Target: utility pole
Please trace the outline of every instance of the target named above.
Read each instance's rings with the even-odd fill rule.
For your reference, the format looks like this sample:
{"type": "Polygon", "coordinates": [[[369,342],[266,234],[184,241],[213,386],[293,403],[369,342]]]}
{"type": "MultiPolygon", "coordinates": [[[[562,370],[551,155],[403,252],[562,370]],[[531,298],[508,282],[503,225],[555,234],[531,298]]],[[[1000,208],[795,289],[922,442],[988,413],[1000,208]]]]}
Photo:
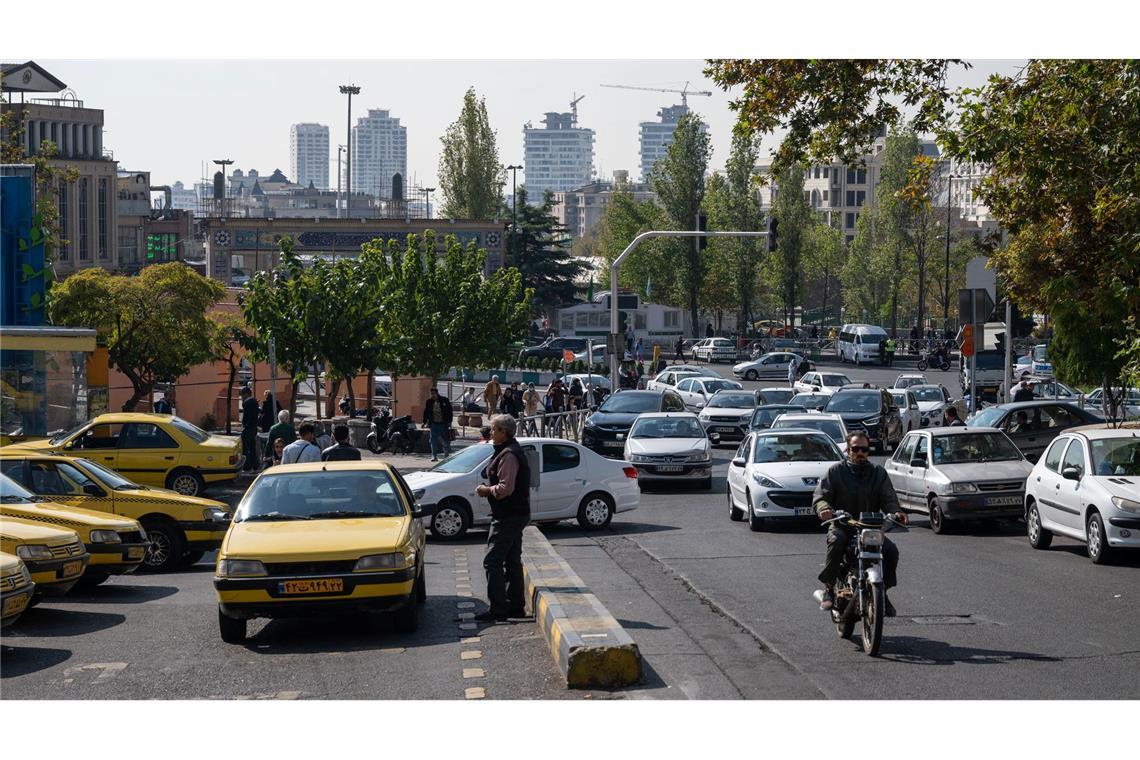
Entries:
{"type": "Polygon", "coordinates": [[[944,312],[943,316],[944,330],[948,329],[949,291],[949,261],[950,247],[951,201],[951,192],[952,182],[956,177],[950,173],[947,178],[947,210],[946,231],[945,254],[944,293],[945,297],[944,304],[944,312]]]}
{"type": "Polygon", "coordinates": [[[337,191],[336,212],[335,217],[340,218],[340,210],[342,187],[342,179],[341,170],[342,162],[341,155],[345,148],[342,144],[337,146],[338,151],[337,166],[337,191]]]}
{"type": "MultiPolygon", "coordinates": [[[[512,173],[512,227],[510,241],[510,249],[512,257],[516,256],[515,246],[515,242],[517,234],[517,171],[524,168],[522,165],[509,165],[504,168],[512,173]]],[[[517,261],[512,260],[510,264],[517,265],[517,261]]]]}
{"type": "Polygon", "coordinates": [[[431,219],[430,204],[430,194],[436,190],[436,188],[421,188],[420,192],[421,192],[425,195],[424,218],[431,219]]]}
{"type": "Polygon", "coordinates": [[[352,152],[351,147],[351,105],[352,95],[360,93],[361,88],[351,84],[349,85],[341,85],[339,88],[340,93],[348,95],[348,113],[347,136],[347,155],[345,177],[346,192],[345,203],[345,218],[351,218],[350,210],[351,198],[351,158],[352,152]]]}

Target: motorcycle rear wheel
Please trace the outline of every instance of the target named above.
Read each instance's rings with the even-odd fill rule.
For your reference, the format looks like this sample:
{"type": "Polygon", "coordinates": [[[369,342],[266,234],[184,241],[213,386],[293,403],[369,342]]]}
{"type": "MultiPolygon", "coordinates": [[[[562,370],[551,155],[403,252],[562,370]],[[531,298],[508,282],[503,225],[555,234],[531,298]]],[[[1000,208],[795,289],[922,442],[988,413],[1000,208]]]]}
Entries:
{"type": "Polygon", "coordinates": [[[885,614],[884,596],[885,592],[881,583],[876,583],[863,590],[862,631],[862,643],[863,651],[870,656],[878,656],[882,638],[883,618],[885,614]]]}

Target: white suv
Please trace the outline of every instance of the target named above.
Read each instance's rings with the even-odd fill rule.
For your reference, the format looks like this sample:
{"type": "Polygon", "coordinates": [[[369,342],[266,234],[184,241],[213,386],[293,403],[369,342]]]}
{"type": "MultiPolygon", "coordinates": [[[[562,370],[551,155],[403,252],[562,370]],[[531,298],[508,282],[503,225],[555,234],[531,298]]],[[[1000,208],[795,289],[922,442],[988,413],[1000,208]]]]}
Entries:
{"type": "Polygon", "coordinates": [[[1106,563],[1119,548],[1140,548],[1140,429],[1112,429],[1100,426],[1083,426],[1068,429],[1054,440],[1035,465],[1026,483],[1025,514],[1029,541],[1035,549],[1048,549],[1055,533],[1086,543],[1089,557],[1096,564],[1106,563]]]}
{"type": "Polygon", "coordinates": [[[737,351],[735,343],[731,339],[714,337],[703,340],[694,346],[691,350],[692,355],[698,359],[710,362],[726,361],[731,362],[735,361],[737,351]]]}

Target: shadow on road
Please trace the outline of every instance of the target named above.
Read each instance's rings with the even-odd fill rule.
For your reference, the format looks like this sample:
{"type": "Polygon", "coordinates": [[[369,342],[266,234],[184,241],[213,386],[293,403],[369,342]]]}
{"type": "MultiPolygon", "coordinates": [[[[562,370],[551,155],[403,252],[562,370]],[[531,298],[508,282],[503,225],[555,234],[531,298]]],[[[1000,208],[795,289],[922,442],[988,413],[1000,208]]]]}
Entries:
{"type": "Polygon", "coordinates": [[[18,624],[19,633],[30,636],[55,637],[83,635],[109,629],[126,622],[126,617],[118,614],[73,610],[67,610],[49,607],[44,607],[42,604],[24,613],[18,624]]]}
{"type": "Polygon", "coordinates": [[[564,522],[554,525],[547,525],[539,526],[544,535],[549,538],[594,537],[620,535],[635,535],[680,530],[678,526],[648,524],[631,522],[611,522],[607,528],[597,531],[586,531],[575,523],[569,522],[564,522]]]}
{"type": "Polygon", "coordinates": [[[0,656],[0,679],[14,678],[38,672],[52,667],[66,661],[71,658],[73,653],[69,650],[32,647],[11,646],[6,643],[2,648],[2,656],[0,656]]]}
{"type": "Polygon", "coordinates": [[[617,619],[618,623],[624,628],[642,630],[669,630],[669,627],[665,626],[658,626],[642,621],[633,621],[621,619],[617,619]]]}
{"type": "MultiPolygon", "coordinates": [[[[978,664],[983,665],[1004,664],[1019,661],[1048,662],[1060,662],[1061,658],[1034,653],[1009,650],[996,650],[949,645],[945,642],[912,636],[884,636],[879,659],[910,664],[927,665],[978,664]]],[[[860,646],[860,640],[857,631],[851,640],[856,648],[860,646]]]]}
{"type": "Polygon", "coordinates": [[[86,604],[139,604],[164,598],[178,593],[179,588],[171,586],[153,586],[141,585],[114,584],[87,588],[77,587],[70,592],[66,598],[69,602],[78,602],[86,604]]]}

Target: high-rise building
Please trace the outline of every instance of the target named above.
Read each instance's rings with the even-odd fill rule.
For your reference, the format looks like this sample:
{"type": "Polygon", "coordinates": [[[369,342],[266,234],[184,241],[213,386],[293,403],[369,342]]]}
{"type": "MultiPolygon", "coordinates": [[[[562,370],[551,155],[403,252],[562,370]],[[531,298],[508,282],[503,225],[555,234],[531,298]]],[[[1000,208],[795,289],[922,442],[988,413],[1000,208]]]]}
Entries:
{"type": "MultiPolygon", "coordinates": [[[[647,182],[651,171],[655,163],[666,155],[667,150],[672,141],[674,132],[681,117],[690,111],[686,105],[675,105],[671,107],[662,108],[657,114],[660,118],[660,122],[643,122],[639,124],[640,129],[639,150],[642,182],[647,182]]],[[[708,133],[708,127],[703,123],[701,132],[708,133]]]]}
{"type": "Polygon", "coordinates": [[[534,128],[528,123],[524,128],[524,155],[525,187],[529,202],[533,204],[540,202],[545,191],[568,192],[590,183],[594,175],[593,161],[594,153],[594,130],[577,127],[574,114],[549,112],[544,115],[544,128],[534,128]]]}
{"type": "Polygon", "coordinates": [[[290,131],[290,174],[298,184],[306,187],[311,183],[318,189],[324,190],[329,189],[329,173],[330,151],[329,126],[315,123],[301,123],[292,125],[290,131]]]}
{"type": "Polygon", "coordinates": [[[364,192],[376,198],[389,199],[393,197],[393,182],[396,174],[400,177],[402,197],[408,198],[407,155],[407,128],[401,125],[398,118],[391,117],[388,110],[369,109],[367,116],[359,118],[352,130],[352,147],[351,166],[353,191],[364,192]]]}

